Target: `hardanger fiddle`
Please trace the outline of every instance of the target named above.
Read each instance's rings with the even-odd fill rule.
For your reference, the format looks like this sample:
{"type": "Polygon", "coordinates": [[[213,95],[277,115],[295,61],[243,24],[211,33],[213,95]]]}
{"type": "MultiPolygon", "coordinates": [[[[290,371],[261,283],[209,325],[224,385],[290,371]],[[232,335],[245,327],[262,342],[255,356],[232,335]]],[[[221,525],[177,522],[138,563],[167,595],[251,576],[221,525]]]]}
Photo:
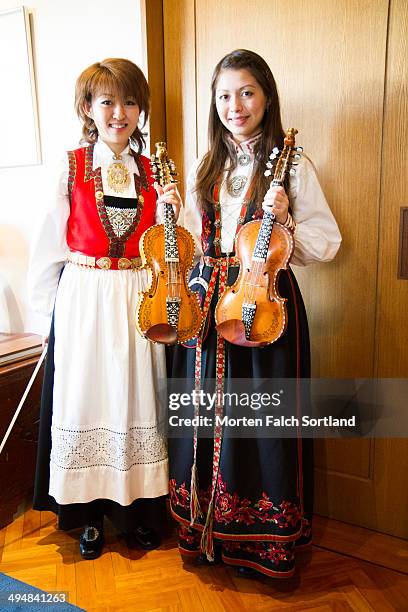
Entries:
{"type": "MultiPolygon", "coordinates": [[[[273,343],[283,335],[287,326],[287,310],[285,304],[286,300],[278,294],[278,280],[281,270],[287,269],[294,247],[293,234],[291,230],[276,221],[273,211],[264,212],[262,220],[254,220],[244,225],[237,234],[236,243],[236,256],[240,262],[240,271],[236,282],[224,292],[217,304],[215,311],[215,318],[218,331],[225,340],[237,345],[251,347],[260,347],[273,343]]],[[[295,135],[298,131],[291,127],[285,136],[283,149],[279,156],[277,149],[272,152],[265,175],[271,176],[271,167],[275,167],[272,182],[272,186],[283,186],[286,174],[291,170],[292,158],[299,159],[301,148],[295,149],[295,135]]]]}
{"type": "MultiPolygon", "coordinates": [[[[171,204],[164,203],[164,222],[151,227],[141,236],[140,249],[143,265],[149,271],[149,288],[140,295],[136,316],[136,327],[143,336],[152,341],[169,345],[186,342],[198,335],[202,322],[202,315],[197,294],[188,289],[187,274],[192,265],[194,254],[194,241],[188,230],[177,225],[171,204]]],[[[152,155],[152,171],[156,180],[162,187],[175,181],[176,171],[174,162],[169,160],[165,142],[157,142],[156,147],[156,155],[152,155]]]]}

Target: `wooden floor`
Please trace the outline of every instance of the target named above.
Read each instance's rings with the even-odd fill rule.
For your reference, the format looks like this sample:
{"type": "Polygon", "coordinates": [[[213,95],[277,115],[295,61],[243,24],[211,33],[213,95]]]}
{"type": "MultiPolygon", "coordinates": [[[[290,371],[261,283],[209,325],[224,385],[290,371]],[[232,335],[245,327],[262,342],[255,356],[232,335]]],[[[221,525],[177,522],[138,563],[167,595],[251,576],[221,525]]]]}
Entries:
{"type": "Polygon", "coordinates": [[[45,512],[40,513],[29,509],[0,532],[1,572],[47,591],[68,591],[70,602],[90,612],[127,611],[209,612],[228,611],[292,611],[315,610],[320,612],[353,610],[408,611],[408,579],[406,575],[408,560],[408,546],[401,540],[317,517],[315,523],[315,544],[310,552],[298,554],[298,574],[288,581],[266,578],[254,579],[243,579],[237,576],[235,569],[224,566],[206,567],[183,563],[178,552],[175,536],[166,540],[159,549],[148,553],[138,550],[130,550],[112,531],[108,531],[105,553],[96,561],[85,561],[80,558],[77,544],[78,533],[66,533],[56,530],[55,515],[45,512]],[[333,548],[343,553],[333,552],[333,548]]]}

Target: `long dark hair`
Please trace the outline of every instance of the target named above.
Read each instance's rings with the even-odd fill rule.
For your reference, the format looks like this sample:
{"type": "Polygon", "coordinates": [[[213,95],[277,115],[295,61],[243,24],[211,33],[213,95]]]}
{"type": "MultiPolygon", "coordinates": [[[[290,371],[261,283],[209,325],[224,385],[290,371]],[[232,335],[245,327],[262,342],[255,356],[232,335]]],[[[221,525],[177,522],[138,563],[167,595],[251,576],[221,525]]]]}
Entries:
{"type": "MultiPolygon", "coordinates": [[[[148,118],[150,106],[150,90],[144,74],[138,66],[129,60],[121,58],[108,58],[101,62],[95,63],[85,69],[77,79],[75,90],[75,108],[78,116],[83,124],[81,142],[95,143],[98,137],[98,131],[94,122],[86,113],[86,107],[91,105],[93,98],[103,93],[118,94],[123,100],[127,97],[134,97],[143,116],[143,125],[145,125],[148,118]]],[[[138,125],[129,139],[136,145],[139,152],[145,147],[144,135],[138,125]]]]}
{"type": "Polygon", "coordinates": [[[254,52],[243,49],[238,49],[228,54],[219,61],[212,76],[211,87],[212,96],[209,117],[208,132],[209,150],[202,159],[197,172],[196,189],[199,204],[203,210],[211,209],[214,203],[213,187],[225,169],[226,160],[229,156],[232,162],[227,171],[232,172],[236,165],[236,154],[228,137],[229,132],[222,123],[218,115],[215,96],[218,78],[222,70],[229,69],[236,70],[245,69],[249,71],[261,87],[266,98],[267,102],[265,113],[262,122],[262,136],[255,149],[256,164],[253,189],[251,199],[259,208],[270,183],[264,176],[265,165],[271,151],[276,145],[279,149],[283,146],[284,134],[281,121],[279,98],[274,77],[269,67],[263,58],[254,52]]]}

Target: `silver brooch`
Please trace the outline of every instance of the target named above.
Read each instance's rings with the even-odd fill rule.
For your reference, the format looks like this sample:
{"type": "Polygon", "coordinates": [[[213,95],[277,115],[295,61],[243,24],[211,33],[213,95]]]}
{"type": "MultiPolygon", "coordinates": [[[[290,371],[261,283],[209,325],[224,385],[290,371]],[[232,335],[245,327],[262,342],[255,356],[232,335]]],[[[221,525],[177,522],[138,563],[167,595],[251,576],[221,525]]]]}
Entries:
{"type": "Polygon", "coordinates": [[[250,155],[245,153],[243,153],[238,156],[238,161],[239,165],[243,166],[247,166],[250,162],[250,155]]]}
{"type": "Polygon", "coordinates": [[[227,190],[230,196],[235,197],[239,197],[242,193],[247,181],[247,177],[240,175],[229,178],[227,184],[227,190]]]}

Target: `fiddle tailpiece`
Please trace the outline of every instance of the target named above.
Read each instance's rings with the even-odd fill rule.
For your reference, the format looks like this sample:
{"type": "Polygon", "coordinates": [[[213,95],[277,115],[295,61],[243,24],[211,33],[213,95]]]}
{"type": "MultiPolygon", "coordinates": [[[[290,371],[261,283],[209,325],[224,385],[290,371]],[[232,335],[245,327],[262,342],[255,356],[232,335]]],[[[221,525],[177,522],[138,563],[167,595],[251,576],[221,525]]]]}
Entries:
{"type": "MultiPolygon", "coordinates": [[[[287,269],[294,247],[293,232],[276,221],[274,212],[264,212],[262,220],[254,220],[243,225],[236,238],[236,255],[240,262],[240,271],[234,284],[226,290],[220,298],[215,310],[215,318],[218,332],[226,340],[237,345],[251,347],[263,347],[276,341],[285,333],[287,326],[287,318],[286,299],[281,297],[278,292],[278,281],[281,271],[287,269]]],[[[292,174],[296,172],[294,167],[301,156],[302,147],[295,147],[295,136],[298,131],[291,127],[287,132],[281,153],[275,146],[269,157],[265,176],[272,176],[272,186],[282,186],[288,173],[292,174]]]]}
{"type": "MultiPolygon", "coordinates": [[[[140,334],[151,341],[170,345],[186,342],[198,335],[202,322],[202,315],[197,295],[187,287],[187,274],[192,265],[194,256],[194,242],[190,233],[184,228],[177,226],[172,205],[164,203],[164,223],[155,225],[145,231],[140,240],[140,250],[144,267],[149,271],[149,288],[140,295],[136,313],[136,326],[140,334]]],[[[156,181],[163,187],[168,184],[175,183],[177,174],[174,162],[168,158],[165,142],[158,142],[156,146],[156,154],[151,156],[152,173],[156,181]]]]}

